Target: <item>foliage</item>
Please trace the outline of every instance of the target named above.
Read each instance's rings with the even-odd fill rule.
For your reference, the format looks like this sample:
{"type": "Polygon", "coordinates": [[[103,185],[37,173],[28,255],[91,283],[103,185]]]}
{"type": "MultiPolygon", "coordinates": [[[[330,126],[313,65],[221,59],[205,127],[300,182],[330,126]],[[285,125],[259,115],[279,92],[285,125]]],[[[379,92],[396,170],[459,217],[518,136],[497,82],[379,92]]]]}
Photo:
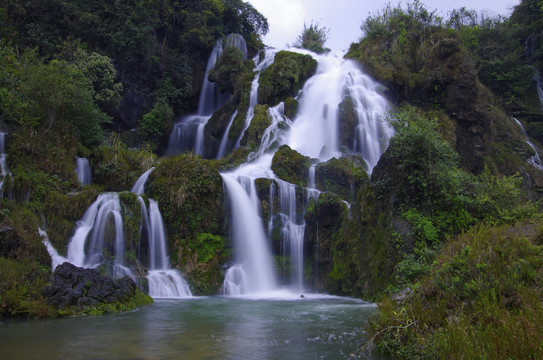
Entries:
{"type": "Polygon", "coordinates": [[[315,73],[317,66],[317,62],[309,55],[304,55],[286,51],[281,51],[276,53],[274,63],[265,70],[261,75],[258,96],[258,103],[272,106],[289,97],[295,96],[298,91],[303,85],[305,81],[315,73]]]}
{"type": "Polygon", "coordinates": [[[495,359],[518,358],[537,358],[543,351],[539,339],[542,334],[543,307],[538,299],[542,294],[539,274],[542,270],[543,256],[540,246],[535,246],[531,240],[515,233],[515,229],[479,226],[451,241],[436,260],[429,273],[422,277],[403,300],[382,299],[379,314],[372,323],[373,341],[381,348],[395,357],[412,359],[433,358],[459,359],[464,358],[491,358],[495,359]]]}
{"type": "Polygon", "coordinates": [[[151,111],[143,116],[139,124],[139,131],[138,133],[141,137],[143,141],[145,141],[154,149],[156,148],[157,144],[161,138],[171,127],[174,116],[173,111],[164,98],[159,98],[153,107],[151,111]]]}
{"type": "Polygon", "coordinates": [[[93,151],[89,160],[94,171],[93,176],[93,180],[100,184],[104,185],[107,191],[121,191],[130,189],[142,173],[146,171],[154,165],[157,157],[147,149],[130,149],[122,142],[116,134],[112,134],[104,143],[93,151]]]}
{"type": "Polygon", "coordinates": [[[308,26],[304,21],[304,26],[302,32],[298,36],[296,41],[293,45],[294,47],[306,49],[314,52],[320,54],[321,54],[330,50],[324,47],[327,40],[329,36],[330,31],[327,27],[322,26],[317,22],[312,21],[308,26]]]}
{"type": "Polygon", "coordinates": [[[240,85],[236,86],[239,76],[243,70],[243,53],[237,47],[229,46],[224,49],[215,66],[209,73],[209,81],[217,83],[221,92],[227,92],[231,94],[234,93],[234,89],[240,85]]]}
{"type": "Polygon", "coordinates": [[[189,241],[189,246],[198,253],[198,262],[204,263],[208,263],[212,258],[222,251],[225,245],[224,239],[220,236],[207,233],[200,233],[194,238],[189,241]]]}

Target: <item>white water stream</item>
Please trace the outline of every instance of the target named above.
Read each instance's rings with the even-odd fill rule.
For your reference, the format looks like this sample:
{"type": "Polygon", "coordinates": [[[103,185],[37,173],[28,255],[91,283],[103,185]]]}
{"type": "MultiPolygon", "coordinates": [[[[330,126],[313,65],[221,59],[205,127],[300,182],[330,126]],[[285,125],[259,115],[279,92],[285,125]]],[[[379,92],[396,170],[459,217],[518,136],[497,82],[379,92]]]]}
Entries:
{"type": "MultiPolygon", "coordinates": [[[[355,63],[333,55],[320,56],[304,51],[296,50],[305,54],[311,54],[318,62],[317,74],[307,81],[302,90],[296,119],[289,119],[284,114],[284,107],[282,103],[268,110],[272,123],[264,133],[259,148],[248,156],[248,162],[232,172],[222,174],[230,202],[231,210],[235,263],[227,270],[223,290],[224,294],[253,296],[257,293],[263,295],[279,291],[274,268],[270,267],[271,261],[270,240],[273,224],[271,217],[267,224],[267,232],[263,220],[260,216],[260,207],[255,187],[255,178],[266,178],[274,180],[270,189],[270,213],[275,212],[280,217],[283,255],[290,258],[291,280],[288,287],[291,291],[299,293],[303,291],[303,247],[305,227],[302,204],[296,203],[296,186],[278,179],[271,169],[271,163],[275,149],[281,144],[286,144],[306,156],[323,161],[342,155],[339,143],[339,107],[346,95],[351,98],[357,120],[355,141],[349,150],[360,154],[366,162],[370,173],[387,145],[392,132],[383,120],[389,108],[388,102],[380,93],[380,86],[363,73],[355,63]],[[278,185],[280,203],[278,209],[273,209],[273,198],[278,185]]],[[[315,163],[310,167],[310,176],[308,180],[307,198],[318,198],[320,191],[315,188],[315,163]]],[[[252,85],[251,98],[257,99],[259,73],[252,85]]],[[[246,119],[246,129],[250,124],[252,114],[249,110],[246,119]]],[[[250,110],[257,103],[251,102],[250,110]]]]}

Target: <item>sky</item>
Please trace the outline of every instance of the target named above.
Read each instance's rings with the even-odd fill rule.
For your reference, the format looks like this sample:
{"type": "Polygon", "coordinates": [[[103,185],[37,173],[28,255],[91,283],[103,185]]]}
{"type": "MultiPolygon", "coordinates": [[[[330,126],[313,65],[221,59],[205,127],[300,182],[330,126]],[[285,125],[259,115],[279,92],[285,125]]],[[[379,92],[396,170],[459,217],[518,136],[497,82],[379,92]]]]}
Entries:
{"type": "MultiPolygon", "coordinates": [[[[264,44],[278,48],[283,48],[295,42],[298,35],[303,29],[304,22],[308,24],[316,20],[320,25],[329,29],[330,33],[326,46],[335,51],[347,50],[352,42],[357,42],[362,34],[359,26],[368,15],[376,13],[382,10],[388,1],[354,0],[246,0],[268,19],[270,31],[264,38],[264,44]]],[[[421,0],[428,10],[436,10],[440,16],[446,17],[449,11],[463,7],[484,12],[489,15],[498,15],[509,16],[513,7],[521,2],[518,0],[421,0]]],[[[394,6],[398,5],[399,0],[391,0],[390,3],[394,6]]],[[[406,1],[400,2],[405,5],[406,1]]]]}

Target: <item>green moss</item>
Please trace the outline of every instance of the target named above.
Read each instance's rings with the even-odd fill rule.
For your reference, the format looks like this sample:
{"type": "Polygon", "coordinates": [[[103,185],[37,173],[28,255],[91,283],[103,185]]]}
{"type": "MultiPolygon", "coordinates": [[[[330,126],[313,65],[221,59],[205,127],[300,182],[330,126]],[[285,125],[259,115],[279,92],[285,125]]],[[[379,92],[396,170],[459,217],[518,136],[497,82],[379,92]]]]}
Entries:
{"type": "Polygon", "coordinates": [[[294,120],[297,114],[298,110],[298,105],[299,105],[298,101],[291,97],[288,98],[284,100],[285,114],[288,118],[294,120]]]}
{"type": "Polygon", "coordinates": [[[237,47],[231,46],[225,48],[223,52],[217,61],[214,68],[209,73],[209,81],[216,83],[222,93],[227,92],[233,94],[240,74],[243,70],[243,53],[237,47]]]}
{"type": "Polygon", "coordinates": [[[365,171],[366,167],[365,161],[361,157],[353,156],[349,157],[345,156],[338,159],[334,158],[325,163],[321,163],[316,166],[315,173],[315,180],[317,188],[324,191],[329,191],[334,193],[349,201],[353,201],[356,196],[356,192],[364,182],[369,181],[368,176],[365,171]]]}
{"type": "Polygon", "coordinates": [[[242,139],[241,138],[240,144],[247,147],[252,150],[256,150],[260,146],[263,135],[266,129],[272,124],[271,117],[268,113],[268,105],[256,105],[254,109],[254,115],[248,128],[245,132],[242,139]]]}
{"type": "Polygon", "coordinates": [[[309,169],[311,162],[310,158],[302,155],[296,151],[291,149],[288,145],[282,145],[274,155],[272,162],[272,169],[279,178],[286,181],[299,186],[306,186],[308,181],[309,169]]]}
{"type": "Polygon", "coordinates": [[[224,249],[225,245],[224,239],[220,236],[207,233],[198,233],[195,239],[189,240],[189,246],[192,250],[197,252],[198,256],[197,261],[201,263],[207,263],[215,256],[220,253],[224,249]]]}
{"type": "Polygon", "coordinates": [[[101,316],[101,315],[118,313],[131,311],[143,306],[154,303],[154,300],[150,296],[145,294],[137,287],[134,292],[130,297],[117,301],[109,303],[100,303],[94,306],[83,306],[85,307],[72,306],[56,310],[55,316],[68,316],[72,317],[83,316],[101,316]]]}
{"type": "Polygon", "coordinates": [[[50,270],[36,261],[29,258],[11,259],[0,257],[0,317],[7,316],[46,317],[54,315],[54,310],[46,302],[41,293],[48,281],[50,270]]]}
{"type": "Polygon", "coordinates": [[[317,66],[317,62],[309,55],[303,55],[286,51],[281,51],[276,54],[274,63],[263,72],[260,78],[260,82],[258,98],[260,104],[267,104],[271,106],[275,105],[286,98],[295,96],[306,80],[315,73],[317,66]]]}
{"type": "Polygon", "coordinates": [[[180,268],[193,288],[199,294],[214,294],[222,282],[222,278],[219,260],[224,247],[219,240],[227,236],[227,222],[225,216],[225,210],[222,179],[212,162],[200,158],[193,154],[187,154],[163,159],[150,176],[147,186],[147,192],[149,196],[157,201],[161,210],[168,236],[171,262],[180,268]]]}

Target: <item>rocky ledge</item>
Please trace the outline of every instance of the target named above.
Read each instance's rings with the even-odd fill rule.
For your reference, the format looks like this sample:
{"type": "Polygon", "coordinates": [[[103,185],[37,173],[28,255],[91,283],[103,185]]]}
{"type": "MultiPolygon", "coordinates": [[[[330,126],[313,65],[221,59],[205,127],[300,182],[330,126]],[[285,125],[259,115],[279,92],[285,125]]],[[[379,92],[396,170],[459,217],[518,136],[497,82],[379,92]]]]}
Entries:
{"type": "Polygon", "coordinates": [[[88,315],[127,311],[131,310],[139,306],[153,302],[152,298],[142,293],[133,280],[127,276],[116,280],[100,275],[97,270],[81,268],[66,262],[56,268],[51,278],[50,284],[43,290],[43,294],[46,298],[48,303],[58,310],[60,315],[88,315]]]}

